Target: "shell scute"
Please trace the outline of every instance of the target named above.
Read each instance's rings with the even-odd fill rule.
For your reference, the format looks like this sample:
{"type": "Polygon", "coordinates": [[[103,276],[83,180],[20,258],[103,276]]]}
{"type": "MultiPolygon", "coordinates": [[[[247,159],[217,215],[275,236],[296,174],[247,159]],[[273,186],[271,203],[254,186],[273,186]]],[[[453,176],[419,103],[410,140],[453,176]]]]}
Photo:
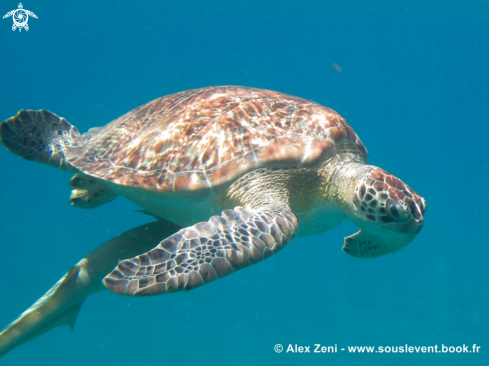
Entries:
{"type": "Polygon", "coordinates": [[[345,120],[333,110],[310,101],[273,91],[235,86],[223,86],[191,90],[170,95],[152,101],[133,110],[101,128],[93,129],[76,140],[65,153],[69,163],[87,174],[122,185],[164,191],[196,190],[230,182],[253,169],[265,166],[318,164],[340,144],[347,144],[366,161],[367,151],[358,137],[345,120]]]}

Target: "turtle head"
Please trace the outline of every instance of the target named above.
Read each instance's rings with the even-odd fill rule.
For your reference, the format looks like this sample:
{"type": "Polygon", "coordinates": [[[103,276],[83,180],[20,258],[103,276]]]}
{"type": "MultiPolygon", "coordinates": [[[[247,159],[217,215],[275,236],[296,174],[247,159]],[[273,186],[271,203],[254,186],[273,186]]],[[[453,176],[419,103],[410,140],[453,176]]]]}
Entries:
{"type": "Polygon", "coordinates": [[[396,252],[409,244],[420,231],[423,225],[426,206],[426,201],[406,184],[391,174],[377,167],[369,167],[357,182],[352,197],[353,210],[351,218],[361,228],[359,232],[346,238],[343,250],[354,257],[369,258],[396,252]]]}
{"type": "Polygon", "coordinates": [[[375,167],[360,180],[355,189],[353,196],[353,204],[356,209],[356,216],[365,222],[370,223],[388,230],[414,236],[419,233],[423,225],[426,206],[425,200],[420,196],[405,183],[391,174],[379,168],[375,167]]]}

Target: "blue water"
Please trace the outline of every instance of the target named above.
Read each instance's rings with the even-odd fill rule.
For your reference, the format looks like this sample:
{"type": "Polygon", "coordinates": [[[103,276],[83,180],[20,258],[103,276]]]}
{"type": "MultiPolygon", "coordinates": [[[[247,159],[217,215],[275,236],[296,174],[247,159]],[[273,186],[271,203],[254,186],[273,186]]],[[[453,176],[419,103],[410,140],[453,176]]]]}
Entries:
{"type": "MultiPolygon", "coordinates": [[[[23,109],[47,109],[64,117],[84,132],[94,126],[101,126],[141,104],[165,94],[211,85],[243,85],[276,90],[313,100],[339,111],[351,124],[369,150],[370,162],[397,175],[428,200],[424,229],[408,247],[395,254],[365,261],[342,253],[343,238],[357,231],[349,222],[321,235],[295,239],[286,249],[266,261],[188,293],[138,299],[117,296],[106,291],[86,299],[72,334],[67,327],[58,328],[14,350],[0,361],[1,365],[196,365],[458,365],[489,365],[488,215],[488,166],[489,4],[488,0],[390,1],[111,1],[25,1],[23,7],[35,13],[39,19],[29,18],[29,31],[12,31],[12,18],[0,20],[0,121],[23,109]],[[479,353],[451,354],[352,354],[338,349],[353,346],[403,346],[480,345],[479,353]],[[317,354],[274,353],[274,344],[311,346],[316,343],[338,346],[337,353],[317,354]]],[[[79,210],[68,205],[70,175],[42,165],[24,161],[0,148],[0,329],[7,325],[44,293],[77,261],[104,241],[151,219],[135,212],[136,206],[122,198],[95,210],[79,210]]],[[[17,1],[1,1],[1,15],[17,7],[17,1]]]]}

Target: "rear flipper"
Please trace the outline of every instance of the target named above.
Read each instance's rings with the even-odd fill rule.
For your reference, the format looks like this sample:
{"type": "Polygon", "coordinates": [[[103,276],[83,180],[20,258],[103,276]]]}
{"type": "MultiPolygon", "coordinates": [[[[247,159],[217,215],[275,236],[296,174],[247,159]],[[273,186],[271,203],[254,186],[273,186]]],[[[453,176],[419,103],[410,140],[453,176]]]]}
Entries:
{"type": "Polygon", "coordinates": [[[101,281],[117,264],[120,259],[134,256],[143,251],[151,250],[162,238],[171,235],[181,228],[165,220],[142,225],[126,232],[107,242],[96,249],[69,270],[67,274],[51,289],[32,306],[23,313],[20,317],[5,328],[0,334],[0,358],[18,346],[29,341],[58,326],[67,325],[72,329],[82,304],[86,297],[92,294],[105,289],[101,281]]]}
{"type": "Polygon", "coordinates": [[[35,111],[33,110],[21,110],[17,115],[5,121],[0,124],[0,141],[8,150],[24,159],[35,161],[55,167],[63,170],[76,171],[66,160],[64,151],[67,147],[71,146],[75,139],[81,136],[78,130],[64,119],[46,110],[35,111]]]}
{"type": "Polygon", "coordinates": [[[100,179],[80,173],[78,173],[70,180],[70,187],[73,189],[69,200],[71,205],[84,209],[95,208],[106,203],[110,202],[116,198],[117,194],[111,189],[100,179]]]}

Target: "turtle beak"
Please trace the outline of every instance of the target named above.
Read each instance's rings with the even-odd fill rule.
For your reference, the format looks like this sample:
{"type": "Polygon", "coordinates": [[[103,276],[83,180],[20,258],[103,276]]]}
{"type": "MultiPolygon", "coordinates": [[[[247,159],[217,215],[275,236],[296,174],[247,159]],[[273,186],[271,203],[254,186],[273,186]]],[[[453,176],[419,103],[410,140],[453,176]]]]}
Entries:
{"type": "Polygon", "coordinates": [[[417,235],[421,230],[423,226],[424,222],[424,213],[426,209],[426,202],[424,198],[417,196],[412,200],[408,201],[408,204],[411,215],[412,218],[406,222],[402,223],[396,223],[396,229],[404,233],[412,235],[417,235]]]}
{"type": "Polygon", "coordinates": [[[423,226],[424,220],[423,216],[421,219],[412,219],[407,222],[402,224],[403,225],[399,225],[398,230],[407,234],[413,235],[413,236],[418,234],[421,230],[423,226]]]}
{"type": "Polygon", "coordinates": [[[413,204],[409,204],[414,223],[412,225],[416,235],[420,232],[423,226],[424,222],[424,214],[427,206],[426,204],[426,200],[419,196],[414,198],[413,204]]]}

